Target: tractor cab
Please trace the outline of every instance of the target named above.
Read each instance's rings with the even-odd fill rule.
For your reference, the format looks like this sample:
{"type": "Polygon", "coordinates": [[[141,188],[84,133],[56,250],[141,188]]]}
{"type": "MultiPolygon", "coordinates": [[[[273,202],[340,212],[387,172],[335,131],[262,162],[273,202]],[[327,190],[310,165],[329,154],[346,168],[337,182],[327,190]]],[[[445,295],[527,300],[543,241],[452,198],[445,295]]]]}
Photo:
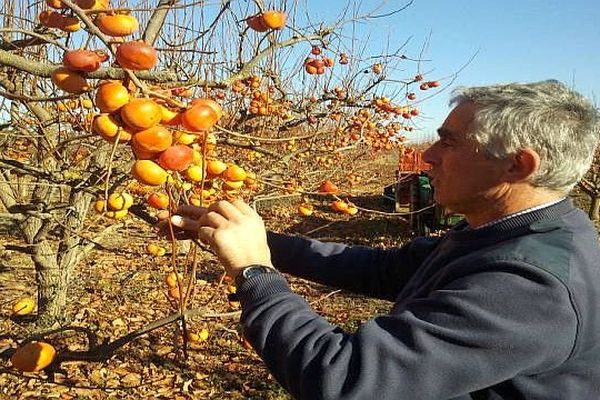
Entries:
{"type": "Polygon", "coordinates": [[[431,166],[422,160],[422,151],[414,148],[406,148],[401,150],[400,159],[396,173],[396,181],[384,188],[383,196],[394,203],[394,212],[405,213],[412,229],[418,236],[427,236],[433,231],[449,228],[462,219],[461,215],[448,213],[444,208],[436,204],[433,199],[434,189],[431,185],[427,172],[431,166]]]}

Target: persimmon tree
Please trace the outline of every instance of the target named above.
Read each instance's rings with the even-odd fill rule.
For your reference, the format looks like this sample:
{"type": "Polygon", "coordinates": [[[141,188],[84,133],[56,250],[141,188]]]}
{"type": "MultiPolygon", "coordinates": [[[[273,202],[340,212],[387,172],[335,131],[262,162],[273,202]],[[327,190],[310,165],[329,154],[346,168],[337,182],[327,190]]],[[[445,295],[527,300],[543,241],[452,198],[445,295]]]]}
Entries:
{"type": "MultiPolygon", "coordinates": [[[[420,56],[405,54],[405,43],[380,55],[367,55],[356,47],[355,26],[402,11],[379,8],[364,11],[346,7],[335,22],[312,21],[296,2],[186,2],[171,0],[110,3],[106,0],[51,0],[33,3],[23,0],[6,0],[0,55],[0,83],[2,131],[0,138],[0,201],[25,245],[12,248],[30,255],[35,267],[38,289],[38,327],[65,323],[65,308],[72,271],[106,236],[114,233],[131,214],[144,218],[171,213],[181,203],[205,205],[218,200],[242,197],[249,201],[261,194],[292,190],[304,194],[323,192],[335,195],[332,210],[352,215],[359,210],[343,199],[344,186],[357,181],[356,160],[372,153],[402,145],[405,133],[412,130],[419,113],[418,105],[441,84],[436,80],[427,79],[420,56]]],[[[183,263],[175,257],[168,290],[173,306],[182,316],[194,289],[193,283],[198,262],[183,263]]],[[[312,209],[308,200],[301,204],[300,213],[308,216],[312,209]]],[[[173,254],[177,254],[177,242],[173,240],[173,254]]],[[[153,326],[177,320],[173,317],[153,326]]]]}
{"type": "Polygon", "coordinates": [[[582,180],[578,183],[578,187],[590,198],[590,205],[588,211],[589,218],[595,221],[600,220],[600,147],[596,151],[593,163],[591,167],[582,180]]]}

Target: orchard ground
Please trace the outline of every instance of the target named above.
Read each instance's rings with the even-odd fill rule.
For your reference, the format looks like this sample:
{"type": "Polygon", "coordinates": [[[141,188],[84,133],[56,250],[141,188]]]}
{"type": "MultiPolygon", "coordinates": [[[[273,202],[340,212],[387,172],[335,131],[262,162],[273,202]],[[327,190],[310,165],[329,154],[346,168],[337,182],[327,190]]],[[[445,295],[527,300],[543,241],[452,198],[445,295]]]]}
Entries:
{"type": "MultiPolygon", "coordinates": [[[[238,304],[228,302],[227,285],[218,283],[223,270],[210,255],[203,253],[200,258],[197,293],[189,308],[207,306],[222,317],[190,319],[189,330],[197,332],[204,328],[210,332],[207,340],[189,344],[187,360],[182,357],[180,330],[173,324],[157,329],[119,349],[111,358],[103,362],[67,362],[62,365],[63,371],[55,375],[56,383],[50,383],[44,374],[23,374],[11,368],[7,360],[0,360],[0,399],[141,399],[145,398],[184,399],[286,399],[290,398],[271,376],[258,356],[244,346],[238,333],[238,304]]],[[[80,264],[72,280],[67,313],[74,325],[90,328],[101,338],[115,339],[175,312],[166,295],[165,275],[171,270],[169,244],[158,239],[151,226],[135,218],[127,219],[118,235],[97,248],[88,260],[80,264]],[[158,243],[168,248],[166,256],[158,257],[147,254],[145,248],[148,243],[158,243]]],[[[328,201],[316,202],[314,215],[302,218],[296,210],[299,199],[293,199],[260,209],[268,228],[274,231],[305,235],[312,238],[355,244],[388,247],[396,246],[413,237],[406,224],[399,217],[361,212],[354,216],[335,214],[329,208],[328,201]]],[[[14,300],[26,295],[35,296],[35,274],[28,258],[10,250],[10,245],[18,244],[8,225],[2,225],[0,236],[0,349],[30,335],[32,327],[30,316],[19,319],[9,317],[14,300]]],[[[378,314],[386,313],[392,303],[365,298],[289,277],[289,281],[294,290],[305,297],[319,314],[351,333],[363,322],[378,314]]],[[[353,188],[354,202],[359,206],[381,211],[391,211],[391,205],[381,197],[382,188],[393,181],[397,162],[396,153],[378,155],[362,172],[363,182],[353,188]]],[[[52,336],[49,340],[57,349],[82,350],[86,348],[85,337],[69,333],[62,336],[52,336]]],[[[576,203],[585,209],[587,199],[575,193],[576,203]]]]}

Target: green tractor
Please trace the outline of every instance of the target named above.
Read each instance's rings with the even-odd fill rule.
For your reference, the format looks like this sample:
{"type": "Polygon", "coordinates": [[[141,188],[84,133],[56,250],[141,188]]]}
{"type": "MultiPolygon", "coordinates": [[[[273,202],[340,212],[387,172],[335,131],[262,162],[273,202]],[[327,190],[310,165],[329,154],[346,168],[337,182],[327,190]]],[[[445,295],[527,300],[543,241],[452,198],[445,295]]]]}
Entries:
{"type": "Polygon", "coordinates": [[[454,225],[463,218],[461,215],[448,213],[444,208],[436,204],[433,199],[433,188],[430,183],[428,175],[424,172],[401,172],[400,170],[397,174],[397,181],[385,187],[383,195],[386,198],[394,202],[394,211],[400,213],[405,213],[410,224],[411,229],[419,236],[427,236],[433,231],[446,229],[454,225]]]}

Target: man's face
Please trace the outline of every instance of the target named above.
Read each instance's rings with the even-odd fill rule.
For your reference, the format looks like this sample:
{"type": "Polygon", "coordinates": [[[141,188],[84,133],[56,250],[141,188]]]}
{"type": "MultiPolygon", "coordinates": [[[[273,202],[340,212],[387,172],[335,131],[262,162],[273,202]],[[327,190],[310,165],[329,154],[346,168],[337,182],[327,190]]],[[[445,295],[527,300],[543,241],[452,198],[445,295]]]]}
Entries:
{"type": "Polygon", "coordinates": [[[480,212],[491,205],[501,191],[502,177],[506,167],[506,161],[498,160],[487,156],[483,150],[479,150],[475,142],[466,138],[475,113],[475,105],[469,102],[460,104],[450,112],[442,127],[438,129],[439,139],[429,148],[424,152],[424,160],[432,166],[430,173],[431,182],[434,188],[434,198],[437,203],[457,213],[467,214],[480,212]]]}

